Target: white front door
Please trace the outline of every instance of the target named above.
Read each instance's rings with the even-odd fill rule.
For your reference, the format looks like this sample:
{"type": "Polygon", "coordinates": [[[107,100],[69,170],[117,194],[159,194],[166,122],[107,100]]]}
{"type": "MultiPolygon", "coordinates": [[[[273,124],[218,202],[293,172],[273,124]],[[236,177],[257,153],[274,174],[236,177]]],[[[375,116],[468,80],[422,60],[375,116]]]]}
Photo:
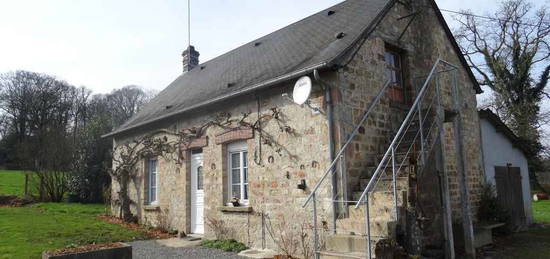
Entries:
{"type": "Polygon", "coordinates": [[[196,153],[192,154],[191,161],[191,233],[200,234],[204,234],[204,217],[203,213],[204,203],[204,189],[203,185],[204,181],[203,170],[203,160],[202,153],[196,153]]]}

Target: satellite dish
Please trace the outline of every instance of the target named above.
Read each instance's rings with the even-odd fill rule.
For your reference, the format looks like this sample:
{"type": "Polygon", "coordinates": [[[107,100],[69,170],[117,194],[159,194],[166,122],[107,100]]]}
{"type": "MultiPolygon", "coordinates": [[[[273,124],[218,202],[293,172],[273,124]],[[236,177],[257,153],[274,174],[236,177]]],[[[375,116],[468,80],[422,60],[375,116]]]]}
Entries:
{"type": "Polygon", "coordinates": [[[293,90],[293,101],[297,104],[301,105],[305,103],[308,99],[310,95],[312,86],[312,82],[309,76],[302,76],[296,83],[293,90]]]}

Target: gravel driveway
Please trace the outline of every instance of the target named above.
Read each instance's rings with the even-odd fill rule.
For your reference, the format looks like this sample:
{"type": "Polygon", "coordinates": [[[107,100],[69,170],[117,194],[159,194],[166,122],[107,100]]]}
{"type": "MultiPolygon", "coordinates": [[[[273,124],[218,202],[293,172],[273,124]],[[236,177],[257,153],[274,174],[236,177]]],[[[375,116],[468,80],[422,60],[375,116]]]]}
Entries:
{"type": "Polygon", "coordinates": [[[146,259],[169,258],[181,258],[185,259],[187,258],[191,259],[200,258],[209,258],[213,259],[217,258],[230,259],[244,259],[235,253],[225,252],[220,250],[207,248],[199,246],[185,247],[176,248],[164,246],[153,240],[149,240],[147,241],[141,241],[131,242],[133,253],[133,259],[146,259]]]}

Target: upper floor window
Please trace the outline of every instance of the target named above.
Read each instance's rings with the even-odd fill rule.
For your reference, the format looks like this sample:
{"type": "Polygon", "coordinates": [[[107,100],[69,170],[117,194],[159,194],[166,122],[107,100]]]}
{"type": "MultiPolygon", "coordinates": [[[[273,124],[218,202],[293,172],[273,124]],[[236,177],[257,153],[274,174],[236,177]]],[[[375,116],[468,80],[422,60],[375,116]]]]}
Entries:
{"type": "Polygon", "coordinates": [[[228,181],[229,199],[235,197],[240,199],[240,203],[246,205],[248,204],[248,155],[246,141],[230,143],[228,146],[228,181]]]}
{"type": "Polygon", "coordinates": [[[157,203],[158,195],[158,160],[156,159],[149,159],[148,162],[148,202],[151,204],[157,203]]]}
{"type": "Polygon", "coordinates": [[[386,50],[384,55],[386,66],[386,80],[389,79],[392,81],[390,82],[392,86],[403,87],[402,78],[402,72],[401,55],[397,52],[390,50],[386,50]]]}

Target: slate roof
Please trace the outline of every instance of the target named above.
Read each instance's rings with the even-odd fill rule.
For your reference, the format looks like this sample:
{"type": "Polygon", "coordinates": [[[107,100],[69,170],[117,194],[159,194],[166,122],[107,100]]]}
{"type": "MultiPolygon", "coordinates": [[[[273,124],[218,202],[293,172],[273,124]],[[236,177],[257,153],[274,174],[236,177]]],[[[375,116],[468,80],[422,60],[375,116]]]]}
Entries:
{"type": "MultiPolygon", "coordinates": [[[[281,81],[291,79],[311,72],[315,69],[332,66],[344,55],[355,46],[357,42],[371,32],[385,14],[393,5],[396,0],[347,0],[263,37],[246,44],[200,65],[181,75],[160,93],[135,116],[105,137],[112,136],[122,132],[214,103],[219,100],[258,90],[281,81]],[[340,33],[346,34],[341,38],[336,37],[340,33]]],[[[443,21],[444,27],[450,32],[443,21]]],[[[433,1],[434,8],[438,8],[433,1]]]]}

